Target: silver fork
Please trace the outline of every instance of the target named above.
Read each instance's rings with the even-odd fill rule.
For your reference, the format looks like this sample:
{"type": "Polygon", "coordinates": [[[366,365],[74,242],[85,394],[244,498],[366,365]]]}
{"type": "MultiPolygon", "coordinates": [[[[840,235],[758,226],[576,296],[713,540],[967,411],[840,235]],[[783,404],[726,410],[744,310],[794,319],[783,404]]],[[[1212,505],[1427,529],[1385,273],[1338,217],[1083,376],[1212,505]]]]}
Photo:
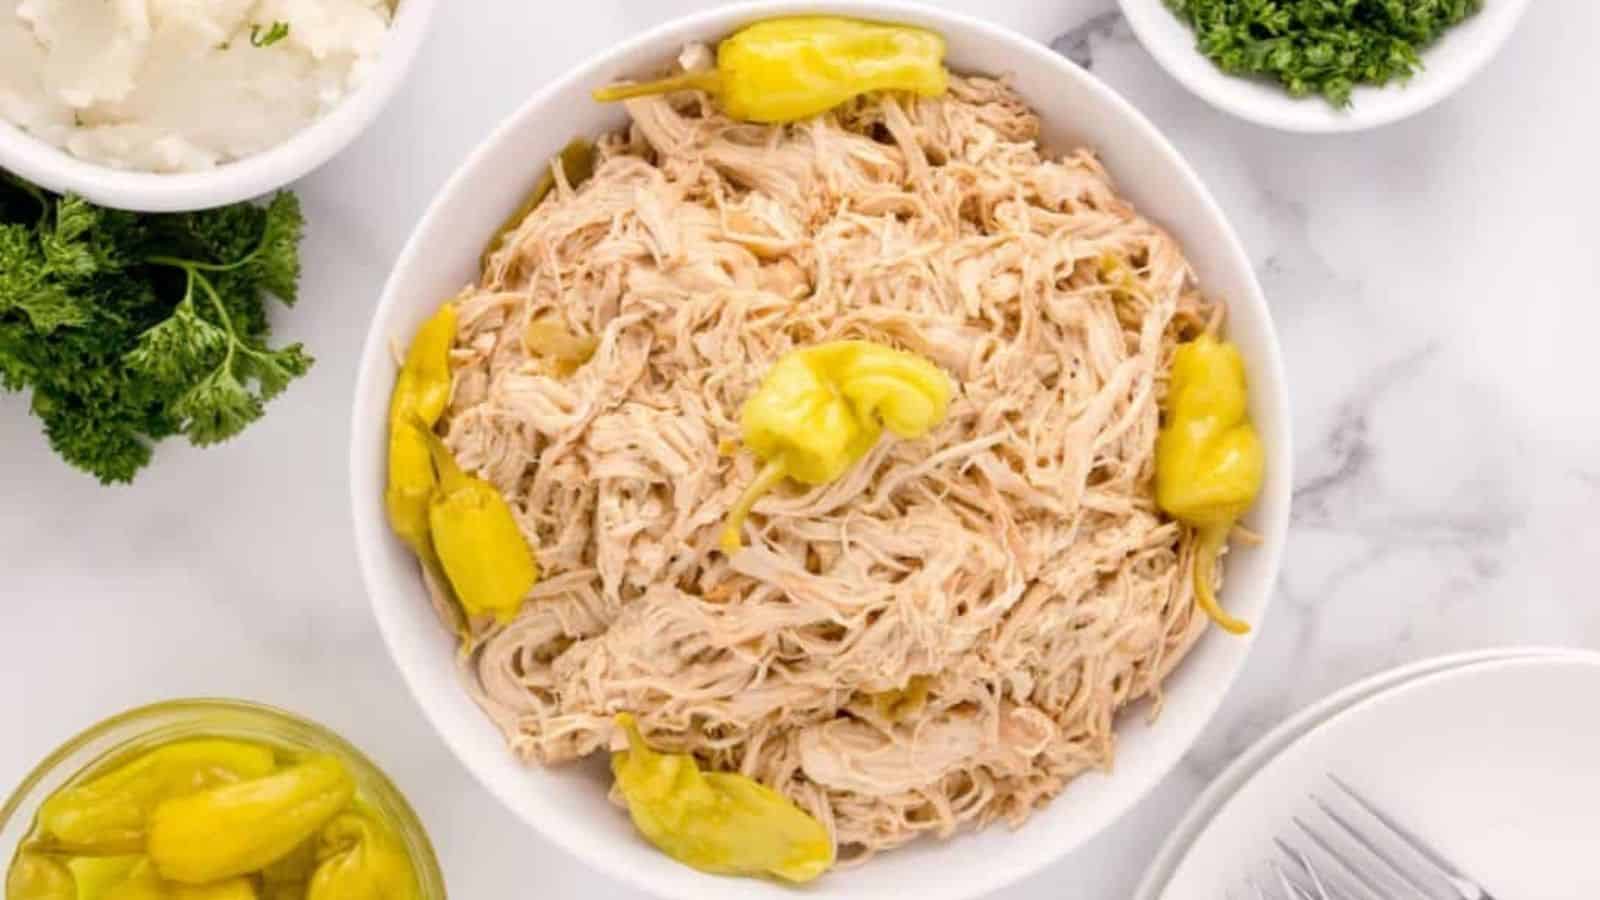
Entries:
{"type": "Polygon", "coordinates": [[[1278,838],[1273,841],[1282,858],[1269,864],[1270,878],[1266,884],[1252,879],[1246,897],[1256,900],[1453,900],[1495,900],[1488,890],[1416,835],[1338,777],[1328,775],[1343,801],[1335,805],[1314,794],[1311,799],[1324,820],[1292,817],[1297,840],[1278,838]],[[1344,810],[1358,811],[1354,817],[1344,810]]]}

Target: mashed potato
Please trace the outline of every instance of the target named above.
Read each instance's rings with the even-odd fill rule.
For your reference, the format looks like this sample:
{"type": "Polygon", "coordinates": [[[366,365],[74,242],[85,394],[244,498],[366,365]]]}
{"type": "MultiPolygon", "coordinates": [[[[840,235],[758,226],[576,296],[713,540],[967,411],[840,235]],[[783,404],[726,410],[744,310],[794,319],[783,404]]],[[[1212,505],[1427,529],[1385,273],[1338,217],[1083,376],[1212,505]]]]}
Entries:
{"type": "Polygon", "coordinates": [[[201,170],[257,153],[281,143],[335,106],[364,79],[380,51],[391,21],[386,0],[0,0],[0,116],[83,159],[120,168],[165,172],[201,170]]]}

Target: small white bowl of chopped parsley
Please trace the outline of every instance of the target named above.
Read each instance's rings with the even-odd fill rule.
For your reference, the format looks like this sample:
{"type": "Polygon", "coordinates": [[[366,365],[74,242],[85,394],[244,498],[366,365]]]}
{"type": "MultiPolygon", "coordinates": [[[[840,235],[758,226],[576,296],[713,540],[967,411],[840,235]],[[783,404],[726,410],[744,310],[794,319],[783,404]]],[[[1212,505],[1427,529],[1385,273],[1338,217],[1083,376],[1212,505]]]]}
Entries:
{"type": "Polygon", "coordinates": [[[1142,44],[1170,74],[1211,105],[1258,124],[1286,131],[1316,133],[1364,130],[1397,121],[1426,109],[1460,88],[1490,60],[1512,33],[1529,0],[1134,0],[1120,0],[1123,12],[1142,44]]]}

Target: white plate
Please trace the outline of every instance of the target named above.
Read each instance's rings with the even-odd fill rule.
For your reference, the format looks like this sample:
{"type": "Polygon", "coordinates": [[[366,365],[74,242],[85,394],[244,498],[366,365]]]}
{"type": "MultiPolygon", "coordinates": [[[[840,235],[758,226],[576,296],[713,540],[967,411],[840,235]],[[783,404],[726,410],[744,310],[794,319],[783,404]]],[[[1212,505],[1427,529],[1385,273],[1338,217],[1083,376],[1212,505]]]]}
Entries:
{"type": "Polygon", "coordinates": [[[1382,692],[1430,674],[1503,659],[1573,656],[1588,656],[1585,652],[1559,648],[1509,647],[1464,652],[1425,659],[1378,673],[1329,695],[1286,720],[1256,742],[1209,783],[1171,833],[1145,873],[1134,895],[1134,900],[1156,900],[1171,881],[1172,874],[1198,836],[1225,803],[1253,775],[1284,748],[1332,716],[1382,692]]]}
{"type": "Polygon", "coordinates": [[[1310,810],[1309,794],[1326,792],[1326,773],[1335,772],[1358,787],[1501,896],[1562,900],[1591,900],[1600,894],[1600,868],[1592,863],[1600,839],[1600,654],[1574,654],[1486,662],[1423,676],[1357,703],[1306,734],[1267,764],[1230,799],[1192,845],[1161,896],[1163,900],[1224,896],[1264,869],[1275,836],[1291,834],[1290,818],[1310,810]]]}

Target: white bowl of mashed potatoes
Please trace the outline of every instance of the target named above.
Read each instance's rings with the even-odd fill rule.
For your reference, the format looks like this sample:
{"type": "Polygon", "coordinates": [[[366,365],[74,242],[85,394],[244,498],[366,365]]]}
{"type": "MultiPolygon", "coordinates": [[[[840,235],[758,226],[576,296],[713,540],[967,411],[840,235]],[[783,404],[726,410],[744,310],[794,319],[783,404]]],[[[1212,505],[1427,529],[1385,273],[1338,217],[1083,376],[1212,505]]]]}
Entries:
{"type": "Polygon", "coordinates": [[[346,146],[372,121],[410,68],[436,0],[0,0],[0,166],[51,190],[76,193],[105,206],[152,212],[210,208],[266,194],[310,172],[346,146]]]}

